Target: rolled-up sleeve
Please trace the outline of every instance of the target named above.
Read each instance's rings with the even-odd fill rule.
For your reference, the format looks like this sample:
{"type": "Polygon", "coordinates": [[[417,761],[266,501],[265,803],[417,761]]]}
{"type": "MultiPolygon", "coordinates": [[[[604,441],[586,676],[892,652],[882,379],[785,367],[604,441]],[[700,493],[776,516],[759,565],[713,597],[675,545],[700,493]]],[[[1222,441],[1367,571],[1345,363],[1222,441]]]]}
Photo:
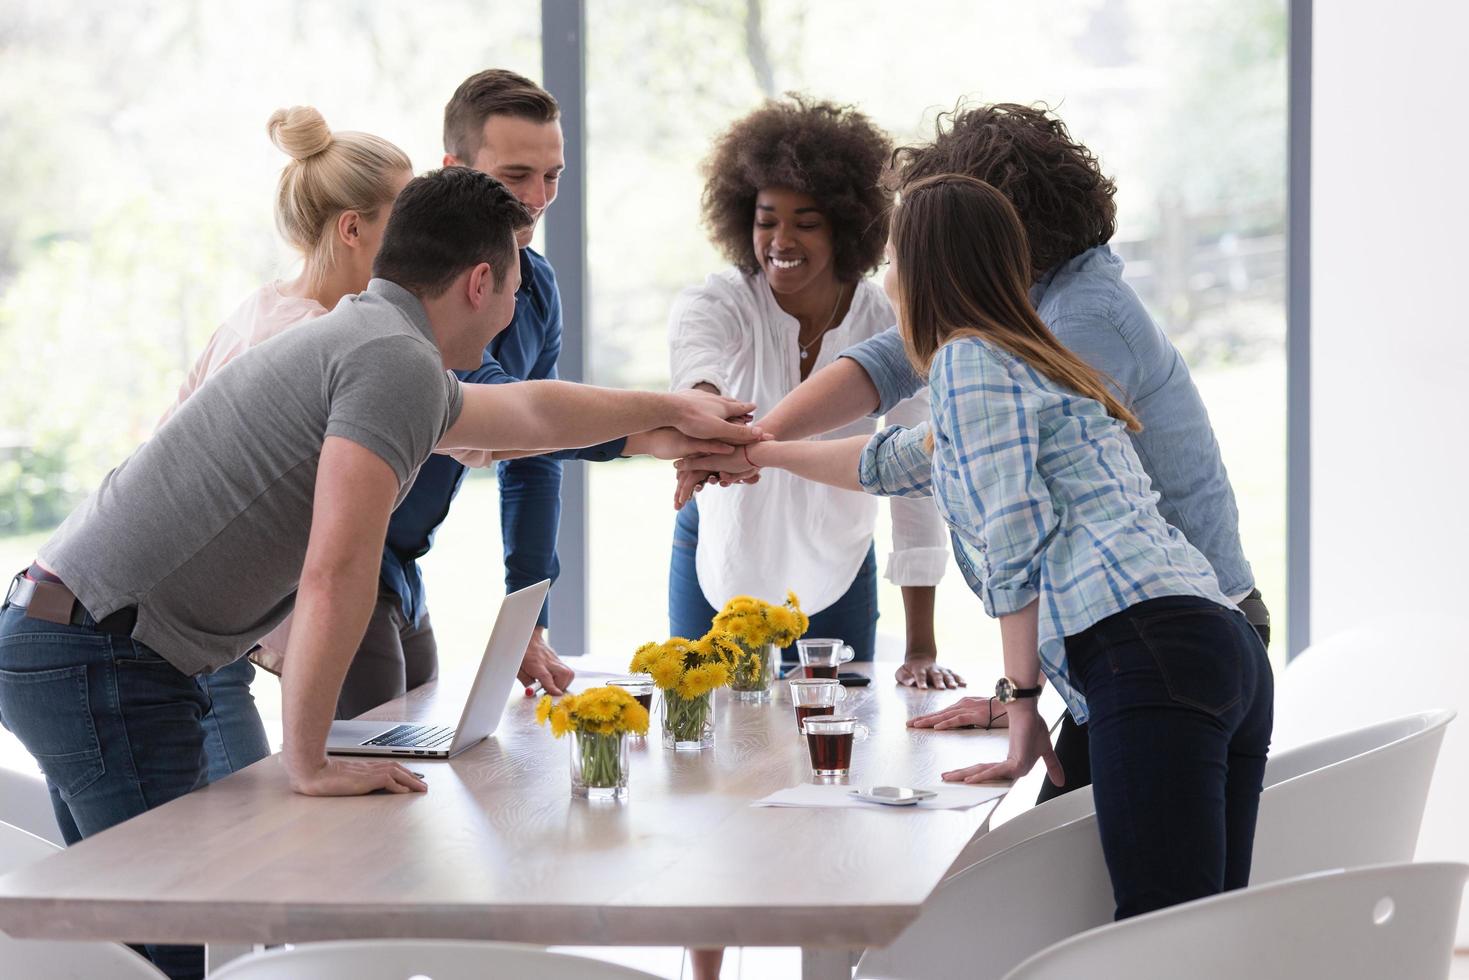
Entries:
{"type": "Polygon", "coordinates": [[[931,397],[935,433],[934,466],[946,480],[952,479],[963,493],[945,499],[955,531],[983,557],[981,598],[989,615],[998,617],[1018,611],[1038,599],[1040,565],[1045,546],[1058,525],[1049,491],[1036,467],[1039,430],[1037,388],[1010,373],[1028,370],[1022,366],[1007,364],[976,340],[946,344],[938,353],[932,378],[931,397]]]}
{"type": "MultiPolygon", "coordinates": [[[[897,586],[936,586],[941,581],[948,562],[948,537],[945,524],[931,498],[894,496],[889,502],[893,547],[886,568],[886,578],[897,586]]],[[[918,394],[899,403],[887,416],[887,422],[912,428],[927,423],[929,418],[927,390],[921,390],[918,394]]]]}
{"type": "Polygon", "coordinates": [[[930,424],[925,423],[913,428],[890,426],[874,434],[865,447],[859,462],[859,481],[866,493],[882,496],[926,497],[931,495],[931,460],[925,444],[930,424]]]}
{"type": "Polygon", "coordinates": [[[730,391],[729,366],[744,334],[735,305],[719,296],[717,283],[712,278],[706,285],[683,290],[676,299],[670,312],[669,329],[671,390],[677,391],[692,388],[701,383],[712,384],[722,395],[730,391]]]}
{"type": "Polygon", "coordinates": [[[914,370],[908,359],[898,328],[893,326],[861,343],[842,351],[839,356],[852,359],[867,373],[879,394],[879,404],[872,417],[887,415],[901,402],[923,389],[923,380],[914,370]]]}

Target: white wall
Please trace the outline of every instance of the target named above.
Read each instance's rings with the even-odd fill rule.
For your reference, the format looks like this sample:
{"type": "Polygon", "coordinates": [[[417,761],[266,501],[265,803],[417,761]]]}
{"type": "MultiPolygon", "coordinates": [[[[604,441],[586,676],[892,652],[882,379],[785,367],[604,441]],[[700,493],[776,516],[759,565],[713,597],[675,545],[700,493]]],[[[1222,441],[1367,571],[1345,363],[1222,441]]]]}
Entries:
{"type": "MultiPolygon", "coordinates": [[[[1315,643],[1379,615],[1419,623],[1417,611],[1469,616],[1469,134],[1469,5],[1458,0],[1315,0],[1313,14],[1311,360],[1311,638],[1315,643]]],[[[1469,658],[1469,630],[1427,657],[1422,642],[1396,671],[1393,644],[1383,644],[1380,681],[1422,694],[1422,700],[1461,711],[1444,744],[1420,842],[1419,859],[1469,860],[1469,696],[1463,662],[1469,658]]],[[[1459,946],[1469,946],[1468,907],[1459,929],[1459,946]]]]}
{"type": "Polygon", "coordinates": [[[1411,608],[1469,611],[1469,41],[1469,5],[1458,0],[1315,0],[1312,123],[1312,477],[1311,634],[1317,640],[1374,613],[1411,608]]]}

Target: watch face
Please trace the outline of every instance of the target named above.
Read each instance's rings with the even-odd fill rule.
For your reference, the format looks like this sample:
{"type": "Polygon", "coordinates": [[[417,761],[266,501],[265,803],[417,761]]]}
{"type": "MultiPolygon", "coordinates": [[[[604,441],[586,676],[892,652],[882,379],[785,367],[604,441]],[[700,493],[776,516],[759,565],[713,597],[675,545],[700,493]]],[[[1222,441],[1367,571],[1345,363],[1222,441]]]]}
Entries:
{"type": "Polygon", "coordinates": [[[1013,682],[1007,677],[1003,677],[996,682],[995,693],[996,699],[1003,703],[1008,703],[1014,699],[1014,694],[1015,688],[1013,682]]]}

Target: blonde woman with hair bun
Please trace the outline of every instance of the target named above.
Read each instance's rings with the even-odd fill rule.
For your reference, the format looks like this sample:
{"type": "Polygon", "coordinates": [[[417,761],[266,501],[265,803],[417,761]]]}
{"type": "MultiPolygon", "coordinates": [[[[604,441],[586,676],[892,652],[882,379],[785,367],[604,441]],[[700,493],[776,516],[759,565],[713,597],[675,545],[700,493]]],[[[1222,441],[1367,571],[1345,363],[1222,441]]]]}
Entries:
{"type": "MultiPolygon", "coordinates": [[[[280,174],[275,202],[275,221],[280,234],[303,258],[300,274],[288,281],[266,283],[254,292],[217,328],[178,391],[177,399],[159,422],[160,428],[208,378],[240,354],[294,326],[326,314],[345,296],[366,290],[393,201],[413,175],[410,160],[398,147],[379,137],[359,132],[332,132],[320,112],[311,107],[297,106],[274,111],[266,127],[271,141],[290,158],[280,174]]],[[[241,658],[216,673],[199,677],[213,705],[204,718],[207,778],[211,782],[269,755],[271,750],[248,687],[255,676],[250,658],[241,658]]],[[[290,620],[261,641],[255,659],[278,673],[290,620]]]]}

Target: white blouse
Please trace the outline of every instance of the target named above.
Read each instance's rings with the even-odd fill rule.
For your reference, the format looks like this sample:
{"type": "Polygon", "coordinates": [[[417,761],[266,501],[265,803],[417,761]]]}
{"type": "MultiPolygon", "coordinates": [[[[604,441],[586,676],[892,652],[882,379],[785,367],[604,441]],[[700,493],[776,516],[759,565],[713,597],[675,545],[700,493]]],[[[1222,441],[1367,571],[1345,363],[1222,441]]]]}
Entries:
{"type": "MultiPolygon", "coordinates": [[[[698,495],[699,529],[696,565],[701,591],[716,610],[733,596],[746,594],[777,602],[794,589],[808,615],[829,607],[849,589],[871,544],[878,506],[876,497],[809,482],[781,470],[766,469],[758,483],[727,488],[710,487],[698,495]]],[[[780,308],[762,272],[749,276],[730,268],[679,294],[670,316],[671,377],[673,391],[708,382],[725,395],[755,403],[757,421],[800,383],[799,322],[780,308]]],[[[890,502],[894,549],[887,562],[886,577],[899,586],[934,586],[941,580],[947,559],[947,536],[932,499],[893,497],[890,502]]],[[[825,334],[816,353],[812,373],[834,362],[840,352],[890,327],[896,317],[881,288],[870,280],[861,280],[844,320],[825,334]]],[[[913,426],[928,418],[926,389],[895,407],[887,416],[888,423],[913,426]]],[[[867,418],[815,438],[834,439],[875,432],[875,420],[867,418]]]]}

